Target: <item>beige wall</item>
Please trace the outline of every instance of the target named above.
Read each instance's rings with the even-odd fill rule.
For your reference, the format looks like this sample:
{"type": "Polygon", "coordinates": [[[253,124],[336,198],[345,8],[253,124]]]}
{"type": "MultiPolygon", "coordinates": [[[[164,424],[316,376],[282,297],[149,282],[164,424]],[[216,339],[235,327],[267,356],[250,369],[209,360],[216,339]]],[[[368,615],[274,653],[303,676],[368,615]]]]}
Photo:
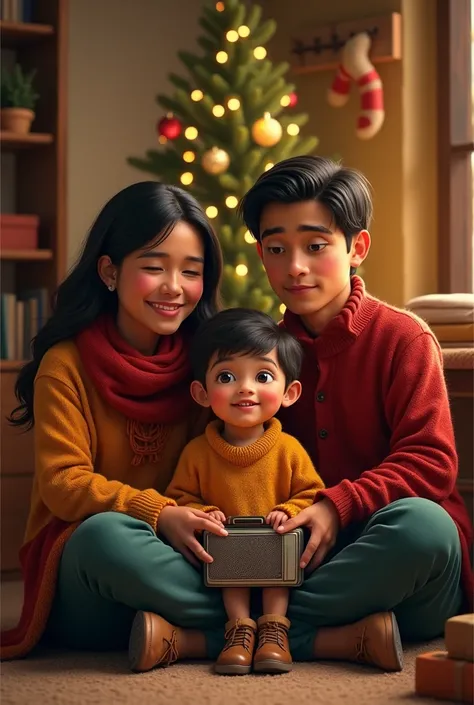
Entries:
{"type": "Polygon", "coordinates": [[[371,292],[395,305],[403,305],[410,297],[435,290],[436,238],[435,204],[436,200],[435,142],[434,13],[435,3],[430,0],[335,0],[323,3],[304,0],[265,0],[265,12],[278,22],[278,31],[271,44],[270,53],[274,60],[290,60],[291,37],[328,23],[374,16],[395,11],[403,14],[403,60],[377,66],[383,82],[386,116],[382,130],[370,141],[361,141],[354,135],[359,102],[357,91],[353,91],[349,102],[344,108],[334,109],[326,102],[326,92],[333,79],[333,72],[326,71],[293,77],[299,96],[299,107],[310,114],[309,122],[302,132],[320,137],[318,153],[329,156],[339,155],[347,165],[362,170],[373,184],[375,216],[372,227],[372,247],[364,268],[364,276],[371,292]]]}
{"type": "Polygon", "coordinates": [[[70,0],[68,167],[68,250],[70,262],[76,257],[80,244],[98,211],[113,194],[128,184],[146,179],[147,175],[127,165],[126,156],[140,156],[155,144],[155,124],[163,111],[155,102],[156,94],[169,92],[171,87],[167,79],[169,72],[183,73],[177,54],[178,49],[192,49],[196,48],[197,22],[202,4],[201,0],[180,0],[176,3],[166,0],[70,0]]]}

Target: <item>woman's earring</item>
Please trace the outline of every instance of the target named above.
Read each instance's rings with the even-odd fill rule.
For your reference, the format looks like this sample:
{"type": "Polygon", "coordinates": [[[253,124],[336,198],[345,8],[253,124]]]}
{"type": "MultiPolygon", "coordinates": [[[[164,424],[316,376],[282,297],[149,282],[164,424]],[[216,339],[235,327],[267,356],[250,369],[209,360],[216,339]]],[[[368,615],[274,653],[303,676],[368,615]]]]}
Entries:
{"type": "Polygon", "coordinates": [[[108,290],[111,292],[115,291],[115,286],[114,284],[110,284],[109,286],[108,284],[108,290]]]}

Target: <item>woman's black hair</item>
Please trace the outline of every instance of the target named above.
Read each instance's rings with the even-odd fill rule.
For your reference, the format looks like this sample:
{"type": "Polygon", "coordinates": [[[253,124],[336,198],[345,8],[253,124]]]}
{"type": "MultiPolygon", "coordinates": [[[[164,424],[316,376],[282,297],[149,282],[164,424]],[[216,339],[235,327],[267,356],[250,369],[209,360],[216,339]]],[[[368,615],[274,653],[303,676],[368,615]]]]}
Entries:
{"type": "Polygon", "coordinates": [[[178,221],[183,221],[196,228],[202,238],[204,249],[203,295],[195,309],[183,323],[187,330],[195,331],[199,324],[211,317],[219,310],[219,287],[222,269],[222,256],[218,239],[198,202],[188,193],[181,188],[152,181],[145,181],[128,186],[111,198],[102,209],[91,228],[78,261],[57,290],[51,316],[32,341],[33,359],[21,369],[15,387],[15,393],[20,405],[12,411],[9,420],[13,425],[31,427],[34,423],[33,401],[34,397],[34,381],[42,358],[51,347],[62,341],[73,338],[105,312],[116,313],[118,304],[117,295],[110,293],[98,274],[98,261],[101,256],[108,255],[113,264],[119,267],[125,258],[138,249],[156,245],[166,239],[178,221]]]}

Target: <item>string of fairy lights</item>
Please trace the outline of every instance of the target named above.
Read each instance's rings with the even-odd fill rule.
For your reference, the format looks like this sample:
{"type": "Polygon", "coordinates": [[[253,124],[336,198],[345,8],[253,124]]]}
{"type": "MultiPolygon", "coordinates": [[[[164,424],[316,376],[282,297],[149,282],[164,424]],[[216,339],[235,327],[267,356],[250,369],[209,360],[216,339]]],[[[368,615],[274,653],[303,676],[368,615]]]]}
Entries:
{"type": "MultiPolygon", "coordinates": [[[[255,143],[262,147],[272,147],[280,141],[283,133],[282,125],[268,111],[251,126],[251,134],[255,143]]],[[[230,165],[230,158],[226,151],[217,147],[213,147],[202,155],[201,164],[207,173],[217,175],[224,173],[230,165]]],[[[175,139],[181,134],[182,125],[171,112],[158,123],[159,141],[163,145],[169,140],[175,139]]],[[[241,107],[241,100],[235,96],[229,96],[224,104],[216,103],[211,108],[212,115],[218,119],[223,118],[227,111],[238,111],[241,107]]],[[[242,25],[235,29],[228,30],[224,36],[230,44],[249,38],[252,32],[248,26],[242,25]]],[[[184,128],[184,137],[191,143],[199,138],[199,130],[193,125],[184,128]]],[[[282,95],[280,102],[281,107],[294,107],[297,103],[296,93],[282,95]]],[[[185,164],[191,165],[196,161],[197,155],[191,147],[182,152],[182,159],[185,164]]],[[[194,182],[194,173],[189,168],[180,174],[180,182],[186,187],[194,182]]],[[[258,46],[253,49],[253,57],[259,61],[266,59],[267,51],[264,46],[258,46]]],[[[223,49],[216,52],[215,61],[222,66],[229,60],[229,53],[223,49]]],[[[195,87],[190,94],[191,100],[196,103],[203,100],[206,94],[200,89],[195,87]]],[[[229,194],[225,199],[225,206],[230,209],[238,207],[238,198],[229,194]]],[[[214,204],[206,207],[206,215],[211,219],[215,219],[219,214],[219,209],[214,204]]],[[[298,136],[300,129],[296,123],[289,123],[286,128],[287,135],[298,136]]],[[[235,273],[242,278],[248,274],[248,267],[244,264],[238,264],[235,268],[235,273]]],[[[245,243],[254,244],[254,239],[247,230],[244,235],[245,243]]],[[[219,13],[226,9],[224,2],[220,1],[214,6],[219,13]]],[[[273,163],[269,161],[264,166],[265,171],[273,167],[273,163]]],[[[280,310],[284,310],[283,305],[280,310]]]]}

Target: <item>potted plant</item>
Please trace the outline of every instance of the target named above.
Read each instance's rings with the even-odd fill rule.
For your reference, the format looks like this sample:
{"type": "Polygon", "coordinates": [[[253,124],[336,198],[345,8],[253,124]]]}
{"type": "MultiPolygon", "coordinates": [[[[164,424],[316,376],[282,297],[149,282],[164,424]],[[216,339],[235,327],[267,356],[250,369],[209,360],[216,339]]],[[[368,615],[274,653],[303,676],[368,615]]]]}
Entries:
{"type": "Polygon", "coordinates": [[[28,73],[24,73],[22,67],[17,63],[14,68],[10,71],[4,69],[2,72],[1,83],[1,129],[19,134],[27,134],[30,130],[32,122],[35,116],[34,109],[39,96],[35,91],[33,85],[33,80],[36,74],[36,69],[28,73]]]}

